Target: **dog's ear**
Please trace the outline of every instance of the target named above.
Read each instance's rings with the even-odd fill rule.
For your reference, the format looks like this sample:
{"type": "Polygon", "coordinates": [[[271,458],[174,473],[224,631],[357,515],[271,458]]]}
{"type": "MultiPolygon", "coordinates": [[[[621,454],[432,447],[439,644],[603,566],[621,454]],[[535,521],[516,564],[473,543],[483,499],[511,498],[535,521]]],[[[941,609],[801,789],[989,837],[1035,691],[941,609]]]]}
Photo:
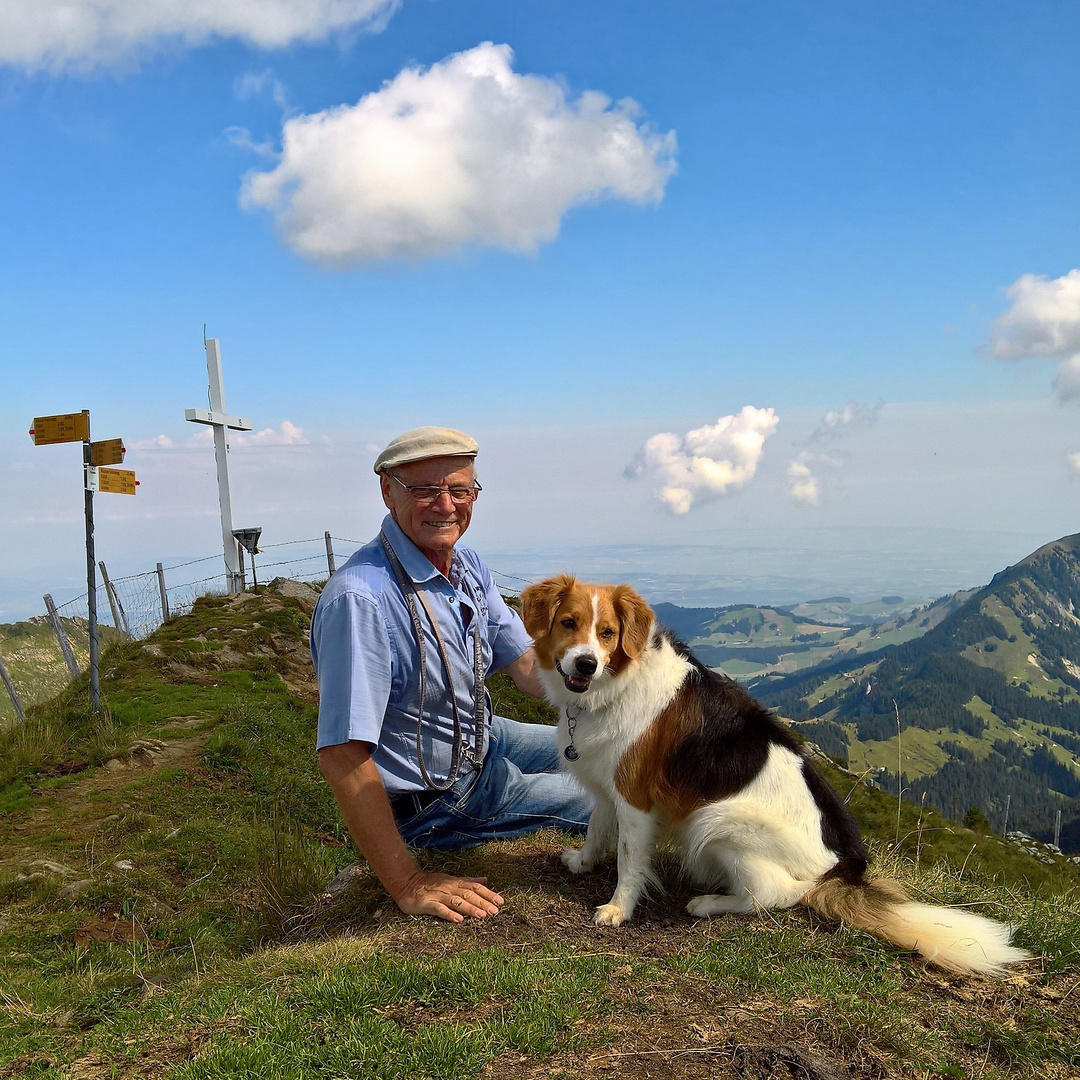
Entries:
{"type": "Polygon", "coordinates": [[[575,578],[566,574],[562,574],[527,587],[521,594],[522,608],[522,621],[527,632],[532,638],[537,639],[547,634],[551,629],[557,609],[575,583],[575,578]]]}
{"type": "Polygon", "coordinates": [[[649,642],[654,622],[654,615],[648,604],[634,589],[627,585],[619,585],[613,590],[611,599],[621,625],[620,647],[630,659],[635,660],[644,654],[649,642]]]}

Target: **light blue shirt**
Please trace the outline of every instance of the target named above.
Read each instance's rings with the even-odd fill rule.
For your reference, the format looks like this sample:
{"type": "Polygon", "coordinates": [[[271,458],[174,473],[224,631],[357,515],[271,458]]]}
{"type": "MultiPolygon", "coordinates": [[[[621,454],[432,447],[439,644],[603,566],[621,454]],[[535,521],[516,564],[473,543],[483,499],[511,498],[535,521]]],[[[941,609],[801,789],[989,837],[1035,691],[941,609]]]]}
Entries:
{"type": "MultiPolygon", "coordinates": [[[[311,650],[319,685],[318,748],[356,740],[367,743],[390,795],[425,789],[415,752],[419,699],[419,654],[412,619],[393,570],[377,537],[354,554],[328,581],[312,617],[311,650]]],[[[441,574],[387,515],[382,527],[402,566],[423,593],[441,628],[450,662],[463,737],[460,776],[471,770],[463,749],[474,745],[474,655],[472,619],[480,619],[483,668],[487,675],[520,658],[532,645],[520,620],[498,593],[490,572],[472,549],[459,545],[454,548],[449,579],[441,574]]],[[[426,704],[422,732],[424,761],[431,779],[440,783],[449,773],[454,737],[453,717],[446,675],[437,642],[424,610],[419,606],[426,639],[426,704]]],[[[487,752],[486,723],[480,760],[487,752]]],[[[485,694],[485,714],[490,721],[490,705],[485,694]]]]}

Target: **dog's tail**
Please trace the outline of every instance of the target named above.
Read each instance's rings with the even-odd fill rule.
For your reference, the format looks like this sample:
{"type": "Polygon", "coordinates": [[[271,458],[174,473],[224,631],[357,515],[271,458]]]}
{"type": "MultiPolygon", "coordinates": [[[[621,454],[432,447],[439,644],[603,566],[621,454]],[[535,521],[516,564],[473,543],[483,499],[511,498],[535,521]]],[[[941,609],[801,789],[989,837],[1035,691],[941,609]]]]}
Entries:
{"type": "Polygon", "coordinates": [[[1015,928],[963,910],[914,902],[898,883],[885,879],[849,881],[840,876],[826,876],[814,884],[799,902],[828,918],[852,925],[895,945],[921,954],[928,961],[954,974],[978,973],[1001,976],[1008,964],[1029,959],[1030,954],[1010,943],[1015,928]]]}

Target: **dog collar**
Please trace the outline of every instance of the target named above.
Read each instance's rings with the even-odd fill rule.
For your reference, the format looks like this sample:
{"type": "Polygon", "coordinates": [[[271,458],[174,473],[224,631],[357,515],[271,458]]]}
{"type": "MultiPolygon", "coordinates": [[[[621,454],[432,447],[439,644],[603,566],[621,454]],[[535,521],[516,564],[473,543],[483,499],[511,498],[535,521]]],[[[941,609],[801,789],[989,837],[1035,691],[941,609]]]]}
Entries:
{"type": "Polygon", "coordinates": [[[582,713],[588,711],[585,706],[579,706],[575,712],[571,715],[571,708],[568,704],[564,710],[566,715],[569,738],[569,742],[564,751],[564,757],[570,761],[575,761],[579,759],[579,754],[574,744],[574,737],[577,721],[582,713]]]}

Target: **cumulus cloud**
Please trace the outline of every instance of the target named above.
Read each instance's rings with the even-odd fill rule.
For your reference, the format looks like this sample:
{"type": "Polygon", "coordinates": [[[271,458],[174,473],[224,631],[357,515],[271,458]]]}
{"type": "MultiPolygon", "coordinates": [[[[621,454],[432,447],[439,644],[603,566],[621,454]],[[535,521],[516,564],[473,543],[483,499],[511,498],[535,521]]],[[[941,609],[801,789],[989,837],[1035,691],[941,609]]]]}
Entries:
{"type": "MultiPolygon", "coordinates": [[[[303,429],[288,420],[284,420],[277,429],[270,427],[249,434],[232,430],[228,431],[228,441],[231,447],[263,447],[308,446],[312,441],[304,435],[303,429]]],[[[198,430],[181,443],[163,434],[146,439],[133,441],[129,449],[152,452],[157,451],[167,452],[172,451],[203,450],[213,445],[213,429],[207,425],[200,425],[198,430]]],[[[318,441],[324,443],[330,441],[321,436],[318,441]]]]}
{"type": "Polygon", "coordinates": [[[1032,274],[1024,274],[1005,291],[1011,305],[992,325],[989,345],[992,355],[1002,360],[1018,360],[1030,358],[1050,358],[1060,361],[1053,386],[1061,402],[1080,399],[1080,269],[1074,269],[1057,279],[1032,274]]]}
{"type": "Polygon", "coordinates": [[[35,70],[80,71],[124,61],[167,46],[193,47],[220,38],[237,39],[258,48],[279,48],[298,42],[323,40],[336,31],[351,29],[382,30],[401,0],[172,0],[0,0],[0,62],[35,70]]]}
{"type": "Polygon", "coordinates": [[[640,121],[640,108],[628,98],[615,103],[601,93],[588,90],[573,100],[555,79],[513,72],[511,47],[485,42],[424,69],[410,67],[358,102],[284,121],[280,159],[271,171],[252,170],[244,179],[240,199],[243,208],[269,210],[286,244],[297,253],[334,267],[379,259],[420,258],[453,252],[472,244],[528,253],[557,236],[563,215],[574,206],[615,198],[641,204],[659,202],[674,171],[675,133],[659,134],[640,121]]]}
{"type": "Polygon", "coordinates": [[[820,485],[818,479],[814,476],[809,463],[804,457],[800,456],[789,463],[788,471],[789,487],[789,494],[797,500],[816,505],[820,496],[820,485]]]}
{"type": "Polygon", "coordinates": [[[776,430],[779,420],[773,408],[760,409],[747,405],[737,414],[720,417],[715,424],[694,429],[682,436],[671,433],[660,433],[651,437],[625,472],[628,477],[646,476],[653,482],[655,494],[675,516],[687,514],[694,504],[727,494],[730,490],[745,487],[754,476],[766,441],[776,430]]]}
{"type": "Polygon", "coordinates": [[[821,473],[835,473],[847,464],[849,456],[835,446],[837,442],[854,432],[875,425],[885,403],[879,401],[872,405],[851,400],[841,407],[827,410],[818,426],[811,434],[804,449],[788,465],[788,493],[795,500],[815,506],[819,501],[822,491],[821,473]]]}
{"type": "Polygon", "coordinates": [[[286,420],[281,423],[277,430],[269,427],[247,435],[240,433],[230,433],[230,442],[240,446],[287,446],[310,445],[310,440],[304,436],[303,429],[286,420]]]}

